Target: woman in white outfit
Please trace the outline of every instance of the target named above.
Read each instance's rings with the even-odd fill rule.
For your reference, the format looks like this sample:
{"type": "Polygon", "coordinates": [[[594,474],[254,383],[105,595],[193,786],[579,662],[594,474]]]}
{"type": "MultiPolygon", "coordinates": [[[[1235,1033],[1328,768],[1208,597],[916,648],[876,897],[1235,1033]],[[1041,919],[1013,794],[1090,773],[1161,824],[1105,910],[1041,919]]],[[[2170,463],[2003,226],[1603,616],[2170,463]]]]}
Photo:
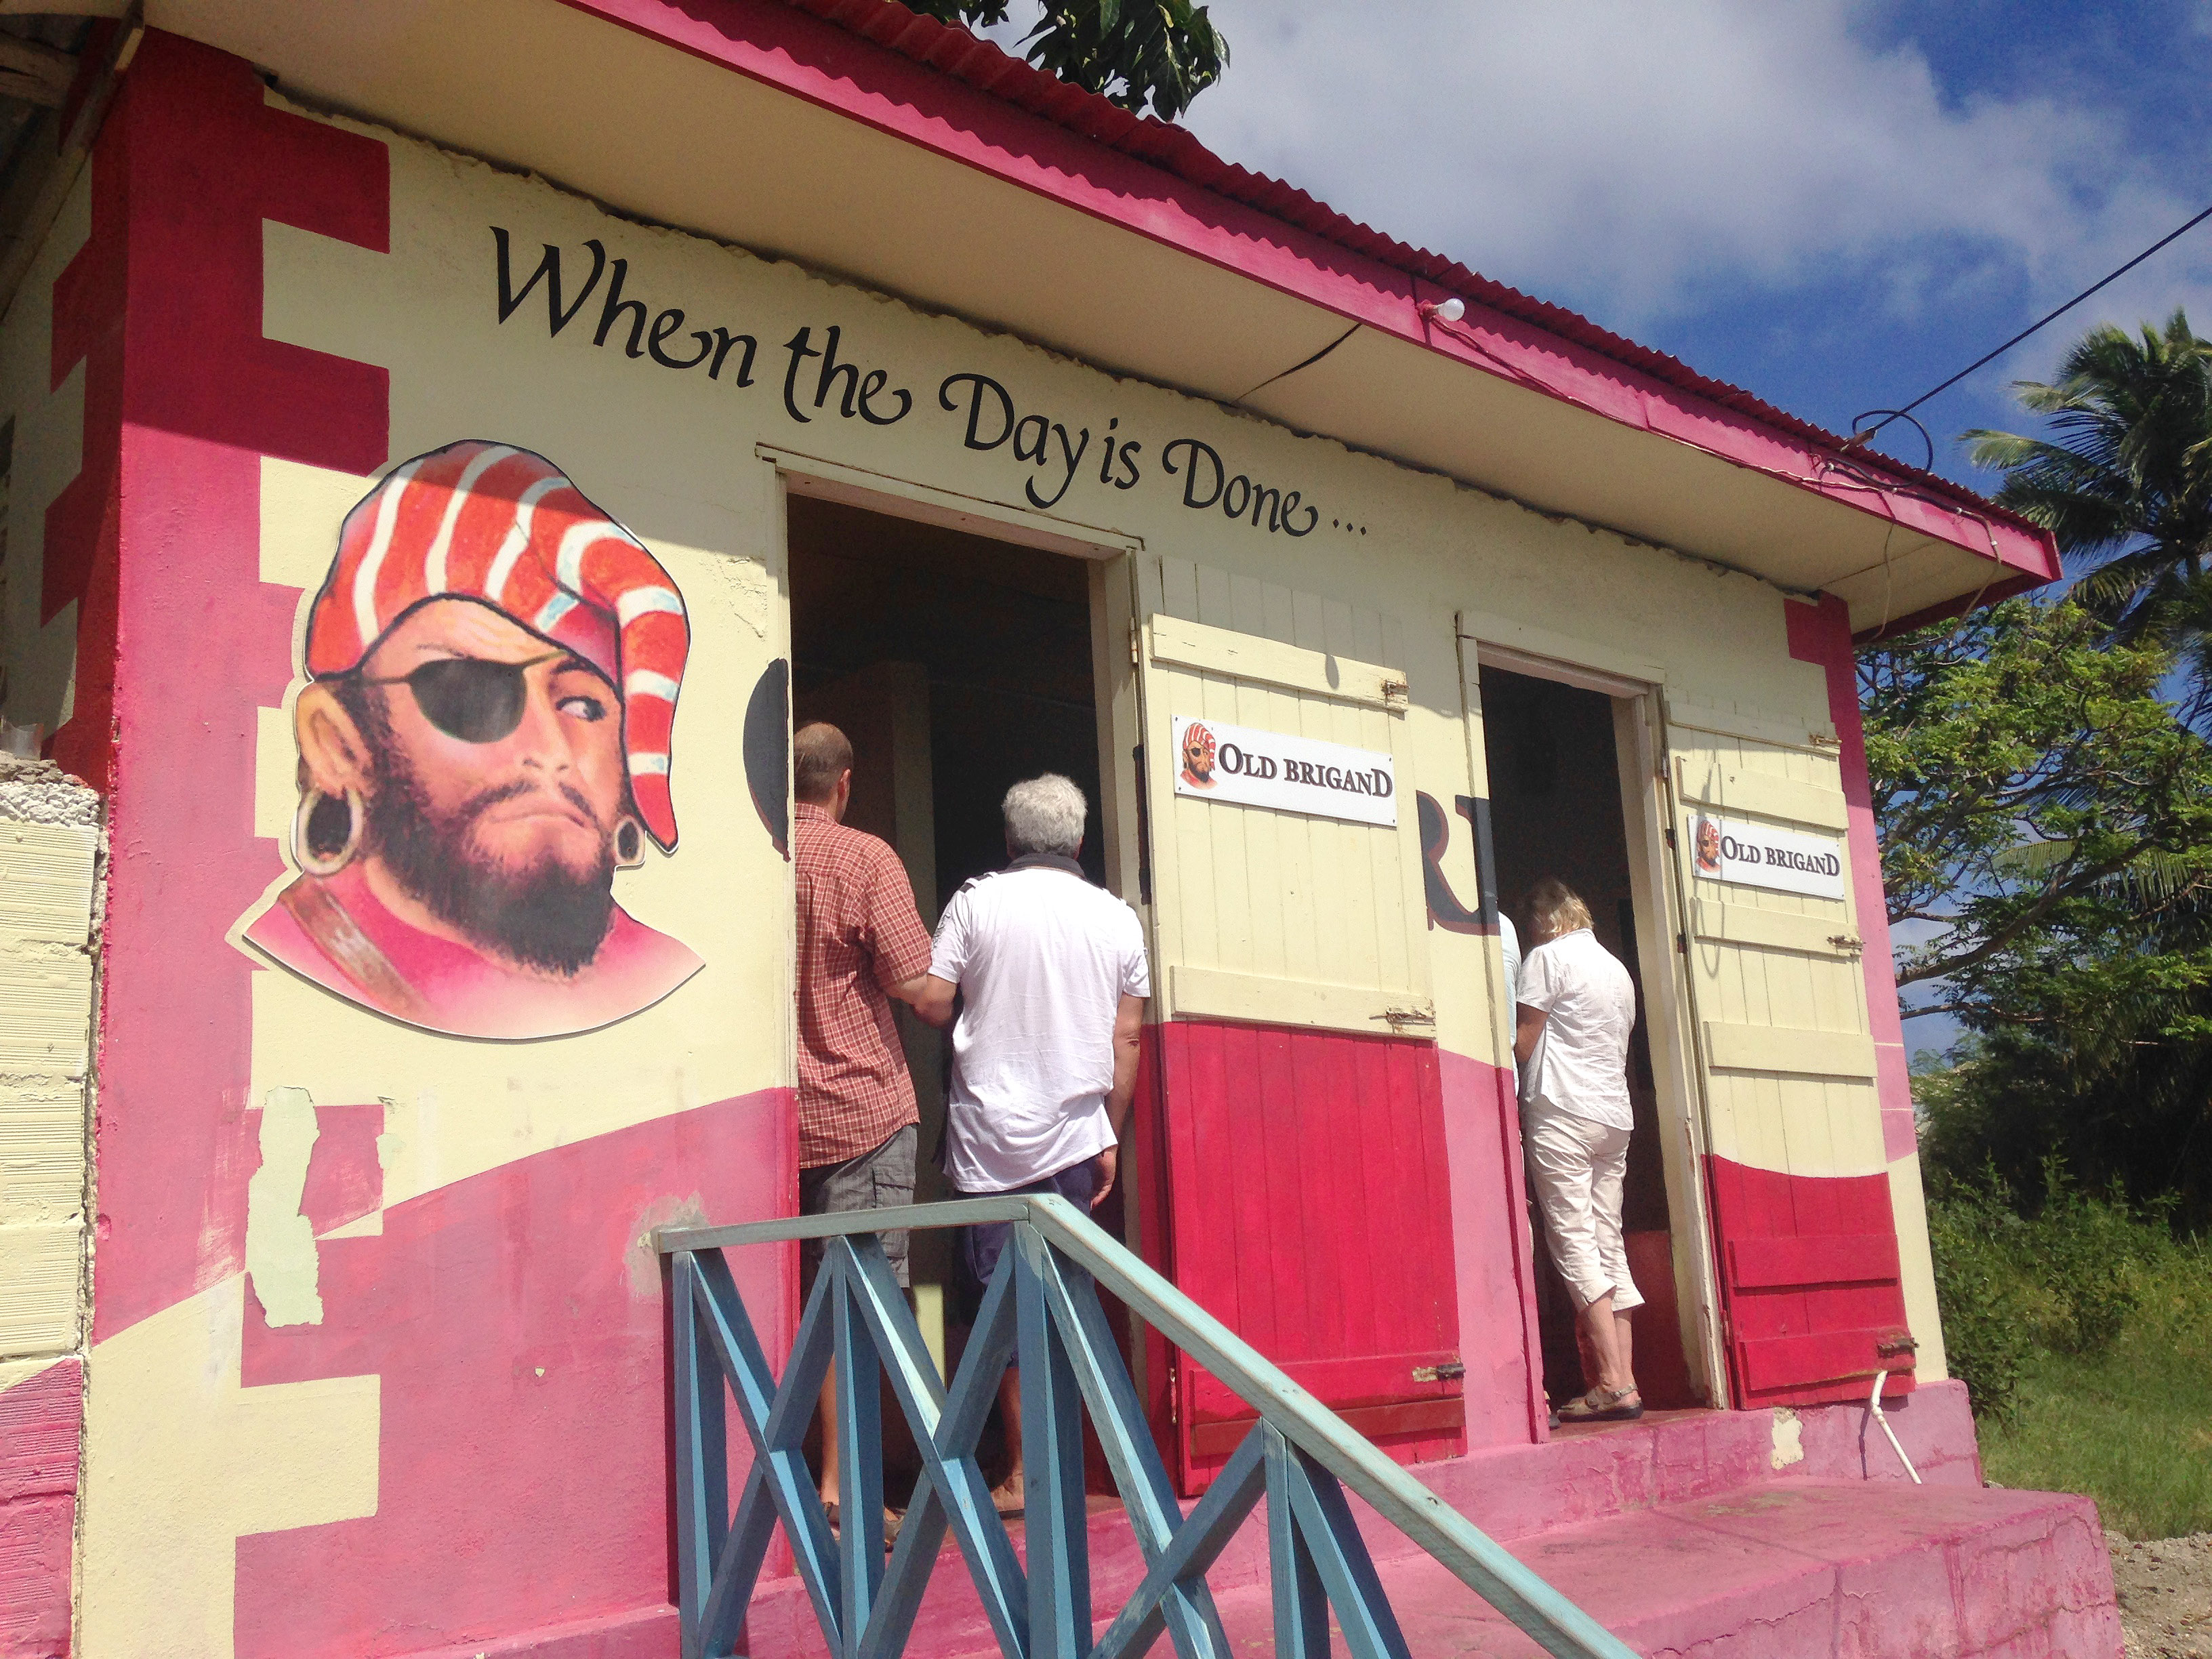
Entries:
{"type": "Polygon", "coordinates": [[[1533,889],[1528,904],[1534,946],[1522,964],[1516,992],[1516,1054],[1522,1069],[1523,1150],[1542,1210],[1550,1249],[1576,1304],[1581,1328],[1599,1369],[1597,1386],[1559,1410],[1561,1421],[1620,1420],[1641,1416],[1643,1408],[1633,1376],[1631,1311],[1644,1302],[1629,1273],[1621,1224],[1623,1181],[1633,1116],[1626,1079],[1628,1045],[1635,1018],[1635,988],[1625,967],[1595,939],[1588,906],[1561,882],[1547,878],[1533,889]]]}

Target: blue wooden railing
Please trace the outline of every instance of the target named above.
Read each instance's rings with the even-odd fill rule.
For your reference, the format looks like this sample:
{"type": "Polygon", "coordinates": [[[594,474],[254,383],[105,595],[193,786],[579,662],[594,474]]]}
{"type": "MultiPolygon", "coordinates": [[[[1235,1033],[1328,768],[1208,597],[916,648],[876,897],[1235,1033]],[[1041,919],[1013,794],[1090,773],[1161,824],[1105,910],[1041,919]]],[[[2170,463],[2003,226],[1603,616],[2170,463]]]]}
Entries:
{"type": "Polygon", "coordinates": [[[1164,1631],[1182,1659],[1233,1659],[1205,1577],[1251,1510],[1266,1500],[1277,1659],[1327,1659],[1332,1610],[1354,1659],[1407,1659],[1407,1648],[1345,1494],[1347,1487],[1554,1656],[1630,1659],[1631,1650],[1062,1198],[1024,1195],[727,1226],[662,1230],[658,1248],[672,1259],[679,1596],[684,1659],[732,1655],[775,1527],[781,1525],[834,1659],[896,1659],[903,1651],[947,1530],[953,1534],[1006,1659],[1139,1659],[1164,1631]],[[1259,1420],[1187,1516],[1177,1500],[1094,1289],[1095,1279],[1259,1413],[1259,1420]],[[921,1229],[1009,1221],[1014,1229],[948,1392],[881,1250],[874,1230],[921,1229]],[[829,1241],[781,1381],[775,1377],[724,1255],[726,1249],[804,1238],[829,1241]],[[1082,1413],[1087,1408],[1147,1565],[1146,1577],[1095,1644],[1085,1522],[1082,1413]],[[1010,1356],[1021,1366],[1027,1571],[994,1506],[975,1449],[1010,1356]],[[887,1562],[885,1559],[879,1364],[911,1429],[924,1466],[887,1562]],[[800,1445],[831,1366],[837,1376],[841,1530],[834,1535],[800,1445]],[[750,1468],[733,1512],[729,1499],[725,1382],[751,1449],[750,1468]]]}

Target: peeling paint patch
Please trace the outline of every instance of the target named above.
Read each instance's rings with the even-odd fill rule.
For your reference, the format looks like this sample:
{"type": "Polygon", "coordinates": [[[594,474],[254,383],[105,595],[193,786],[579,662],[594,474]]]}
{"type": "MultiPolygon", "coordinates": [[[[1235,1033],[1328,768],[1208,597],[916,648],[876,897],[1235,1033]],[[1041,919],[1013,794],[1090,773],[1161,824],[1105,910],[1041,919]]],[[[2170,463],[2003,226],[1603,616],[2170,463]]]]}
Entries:
{"type": "Polygon", "coordinates": [[[1770,1463],[1776,1472],[1802,1462],[1806,1455],[1802,1444],[1802,1425],[1796,1412],[1786,1407],[1773,1407],[1770,1463]]]}
{"type": "Polygon", "coordinates": [[[767,638],[771,603],[775,597],[774,584],[764,564],[757,561],[741,557],[726,557],[714,561],[713,567],[720,577],[729,601],[732,613],[759,638],[767,638]]]}
{"type": "Polygon", "coordinates": [[[663,1196],[653,1200],[641,1211],[634,1224],[624,1261],[631,1294],[636,1299],[657,1299],[663,1295],[661,1261],[653,1237],[656,1230],[665,1227],[710,1225],[700,1193],[696,1191],[688,1197],[663,1196]]]}
{"type": "Polygon", "coordinates": [[[312,1097],[303,1087],[277,1087],[268,1091],[261,1115],[259,1134],[260,1164],[249,1182],[245,1263],[266,1323],[272,1328],[323,1322],[324,1310],[319,1288],[319,1260],[313,1224],[301,1212],[310,1160],[319,1131],[312,1097]]]}

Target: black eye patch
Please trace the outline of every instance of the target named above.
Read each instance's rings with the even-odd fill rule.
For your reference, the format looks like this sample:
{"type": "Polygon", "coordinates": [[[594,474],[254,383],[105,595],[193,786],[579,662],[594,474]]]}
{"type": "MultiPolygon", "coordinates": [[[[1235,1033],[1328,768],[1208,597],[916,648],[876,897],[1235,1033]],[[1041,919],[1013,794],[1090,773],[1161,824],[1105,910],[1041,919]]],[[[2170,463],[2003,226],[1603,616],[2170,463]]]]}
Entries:
{"type": "Polygon", "coordinates": [[[365,680],[374,685],[406,684],[423,717],[441,732],[471,744],[495,743],[510,736],[520,726],[526,703],[526,670],[562,653],[550,653],[517,663],[462,657],[444,658],[424,662],[406,675],[365,680]]]}

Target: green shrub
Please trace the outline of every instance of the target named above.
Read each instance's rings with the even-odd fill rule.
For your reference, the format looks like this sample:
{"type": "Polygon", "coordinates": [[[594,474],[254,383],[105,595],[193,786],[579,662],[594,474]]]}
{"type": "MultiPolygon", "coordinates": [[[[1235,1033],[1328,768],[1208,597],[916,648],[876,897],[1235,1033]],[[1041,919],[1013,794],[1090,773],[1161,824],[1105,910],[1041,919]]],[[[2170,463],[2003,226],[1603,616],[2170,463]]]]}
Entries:
{"type": "Polygon", "coordinates": [[[2117,1341],[2094,1357],[2039,1347],[2020,1381],[2016,1409],[2004,1418],[1982,1420],[1980,1443],[1989,1476],[2008,1487],[2083,1492],[2097,1498],[2106,1523],[2136,1539],[2178,1536],[2212,1529],[2212,1252],[2200,1241],[2159,1248],[2138,1266],[2131,1285],[2138,1305],[2117,1341]]]}
{"type": "Polygon", "coordinates": [[[2197,1329],[2202,1311],[2176,1302],[2172,1285],[2201,1279],[2202,1247],[2176,1243],[2163,1208],[2131,1206],[2115,1187],[2101,1195],[2080,1190],[2055,1160],[2045,1162],[2042,1198],[2030,1214],[2008,1184],[1988,1166],[1971,1185],[1938,1174],[1931,1182],[1929,1218],[1937,1292],[1950,1368],[1969,1388],[1978,1415],[1995,1421],[2009,1418],[2018,1407],[2022,1380],[2039,1352],[2094,1358],[2107,1352],[2126,1331],[2142,1340],[2146,1325],[2172,1325],[2177,1340],[2197,1329]]]}
{"type": "Polygon", "coordinates": [[[2002,1201],[1988,1192],[1957,1191],[1931,1198],[1928,1212],[1937,1295],[1949,1370],[1966,1385],[1976,1415],[1995,1420],[2008,1419],[2017,1407],[2021,1379],[2034,1349],[2033,1286],[2024,1270],[2023,1223],[2002,1201]]]}
{"type": "Polygon", "coordinates": [[[2056,1162],[2045,1163],[2043,1206],[2028,1230],[2037,1257],[2036,1271],[2051,1299],[2044,1326],[2050,1345],[2062,1352],[2093,1357],[2110,1348],[2142,1304],[2144,1271],[2162,1263],[2174,1248],[2164,1218],[2140,1212],[2128,1204],[2116,1185],[2103,1197],[2083,1193],[2070,1184],[2056,1162]]]}

